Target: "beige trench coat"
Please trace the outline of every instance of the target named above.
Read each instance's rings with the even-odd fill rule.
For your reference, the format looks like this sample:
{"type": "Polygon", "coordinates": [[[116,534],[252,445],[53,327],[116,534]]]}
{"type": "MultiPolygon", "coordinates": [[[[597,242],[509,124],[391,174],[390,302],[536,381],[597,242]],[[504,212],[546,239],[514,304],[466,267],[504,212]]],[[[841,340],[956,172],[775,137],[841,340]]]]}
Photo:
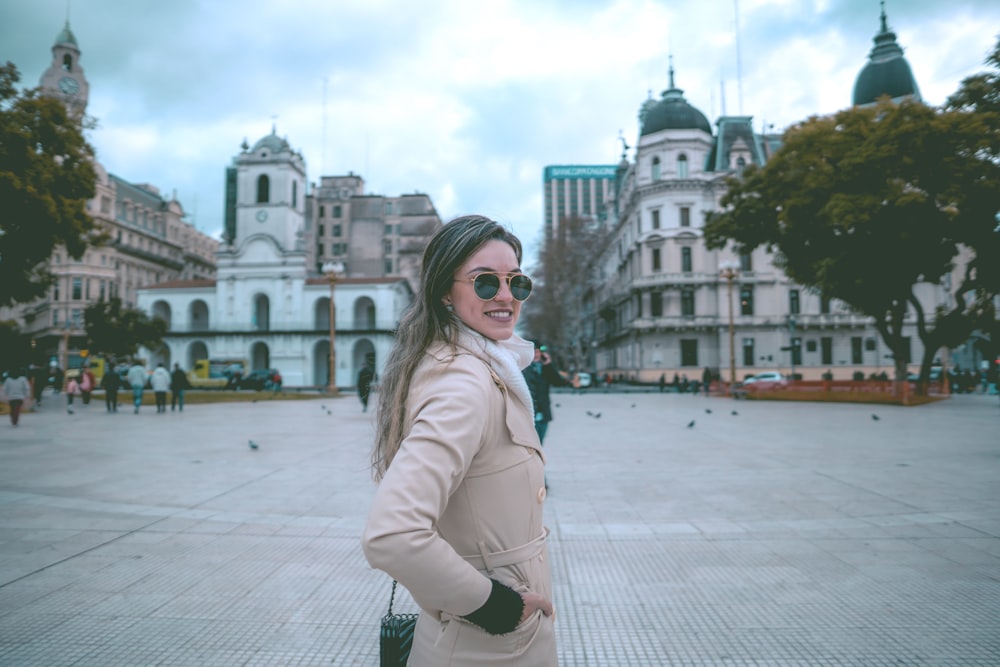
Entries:
{"type": "Polygon", "coordinates": [[[414,375],[408,402],[409,431],[377,490],[362,541],[367,560],[406,586],[421,609],[409,663],[413,667],[454,667],[485,664],[524,667],[549,667],[557,664],[553,619],[538,611],[510,634],[495,637],[461,618],[483,606],[491,591],[490,576],[518,591],[532,590],[552,600],[552,586],[543,520],[545,493],[543,459],[530,408],[494,380],[487,362],[469,352],[434,345],[414,375]]]}

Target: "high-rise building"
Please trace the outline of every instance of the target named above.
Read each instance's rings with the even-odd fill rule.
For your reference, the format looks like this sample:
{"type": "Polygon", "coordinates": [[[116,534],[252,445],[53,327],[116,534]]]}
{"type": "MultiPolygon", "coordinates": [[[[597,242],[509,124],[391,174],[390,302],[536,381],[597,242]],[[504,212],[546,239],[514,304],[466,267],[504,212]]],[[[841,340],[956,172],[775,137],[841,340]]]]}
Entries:
{"type": "Polygon", "coordinates": [[[603,214],[605,202],[609,200],[613,191],[617,165],[553,165],[544,168],[543,177],[544,209],[544,230],[545,238],[551,238],[558,231],[561,220],[578,217],[596,220],[603,214]]]}

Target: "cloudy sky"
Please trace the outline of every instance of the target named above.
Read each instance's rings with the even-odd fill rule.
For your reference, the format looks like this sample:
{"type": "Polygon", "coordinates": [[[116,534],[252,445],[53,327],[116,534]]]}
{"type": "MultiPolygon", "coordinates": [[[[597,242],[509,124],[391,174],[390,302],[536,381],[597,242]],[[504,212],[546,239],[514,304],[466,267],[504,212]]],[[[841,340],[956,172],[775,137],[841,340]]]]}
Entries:
{"type": "MultiPolygon", "coordinates": [[[[169,2],[105,0],[0,0],[0,61],[13,61],[27,86],[35,86],[51,60],[51,46],[67,18],[78,41],[91,96],[88,111],[100,124],[89,136],[105,169],[132,182],[149,182],[165,193],[174,192],[198,228],[217,236],[222,230],[224,173],[245,137],[252,144],[275,127],[306,158],[309,179],[352,171],[365,177],[368,193],[396,195],[418,191],[429,194],[443,219],[478,211],[511,225],[531,249],[537,246],[542,222],[541,170],[549,164],[614,164],[620,156],[619,132],[634,146],[638,133],[637,110],[650,93],[658,98],[667,85],[668,56],[672,53],[678,88],[713,122],[721,113],[753,115],[755,126],[782,128],[815,114],[827,114],[849,106],[855,78],[865,63],[879,25],[878,0],[433,0],[413,3],[405,0],[173,0],[169,2]]],[[[887,0],[885,10],[927,102],[940,105],[966,76],[985,70],[983,62],[1000,33],[1000,4],[994,0],[887,0]]]]}

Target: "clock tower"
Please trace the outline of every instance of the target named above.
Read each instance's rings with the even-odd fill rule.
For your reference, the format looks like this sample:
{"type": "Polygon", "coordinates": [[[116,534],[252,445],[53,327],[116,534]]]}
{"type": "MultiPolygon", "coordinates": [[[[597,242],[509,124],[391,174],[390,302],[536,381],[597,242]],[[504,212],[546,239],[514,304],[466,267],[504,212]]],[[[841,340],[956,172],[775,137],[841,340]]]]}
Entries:
{"type": "Polygon", "coordinates": [[[77,118],[82,118],[87,106],[89,91],[89,84],[79,63],[80,51],[75,37],[67,21],[65,26],[56,39],[52,47],[53,61],[41,77],[40,87],[49,94],[58,98],[65,103],[70,114],[77,118]]]}

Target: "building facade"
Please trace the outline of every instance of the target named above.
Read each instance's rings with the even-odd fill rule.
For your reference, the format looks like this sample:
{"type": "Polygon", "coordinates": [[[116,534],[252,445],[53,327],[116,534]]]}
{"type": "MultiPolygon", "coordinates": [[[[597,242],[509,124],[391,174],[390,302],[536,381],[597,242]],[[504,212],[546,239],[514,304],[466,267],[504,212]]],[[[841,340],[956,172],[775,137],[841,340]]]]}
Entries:
{"type": "MultiPolygon", "coordinates": [[[[64,367],[81,363],[78,353],[84,346],[83,311],[91,304],[118,296],[128,308],[137,306],[137,289],[151,284],[180,279],[209,279],[215,276],[215,254],[218,242],[195,228],[186,218],[182,207],[175,197],[165,197],[153,185],[133,183],[107,172],[100,163],[94,163],[97,179],[94,196],[86,205],[88,213],[109,240],[104,245],[89,247],[80,259],[71,259],[63,248],[55,248],[48,266],[56,282],[45,297],[34,302],[0,310],[0,319],[14,319],[23,332],[32,336],[37,364],[55,362],[64,367]]],[[[85,116],[90,87],[80,62],[81,51],[67,21],[52,47],[52,62],[41,77],[40,86],[45,93],[57,97],[65,103],[72,116],[79,118],[85,116]]]]}
{"type": "MultiPolygon", "coordinates": [[[[762,165],[780,144],[780,137],[754,132],[750,116],[723,116],[713,128],[699,110],[688,104],[675,84],[672,65],[669,86],[660,100],[646,100],[640,111],[641,129],[632,163],[624,158],[618,169],[619,181],[608,205],[609,244],[597,263],[598,274],[587,311],[593,312],[594,367],[600,373],[643,382],[655,382],[664,374],[669,382],[675,374],[699,380],[705,367],[728,382],[733,365],[737,382],[752,374],[770,369],[818,380],[828,371],[837,379],[851,379],[854,374],[893,374],[893,362],[871,319],[852,311],[847,305],[789,281],[764,248],[743,256],[730,249],[708,250],[702,230],[707,213],[718,210],[726,176],[738,176],[748,164],[762,165]]],[[[869,103],[886,93],[895,98],[920,94],[883,15],[875,46],[855,89],[855,103],[869,103]]],[[[943,284],[919,284],[914,292],[929,313],[948,301],[947,279],[943,284]]],[[[923,352],[913,311],[908,317],[911,370],[917,370],[923,352]]]]}
{"type": "MultiPolygon", "coordinates": [[[[246,142],[226,173],[227,185],[225,242],[216,255],[218,276],[210,280],[174,280],[139,289],[139,307],[169,323],[163,349],[143,352],[151,364],[178,364],[190,371],[198,361],[242,362],[248,370],[279,369],[286,386],[329,386],[331,343],[335,352],[335,383],[343,387],[354,386],[362,365],[373,362],[378,371],[388,354],[396,327],[413,294],[408,278],[390,274],[386,255],[379,255],[377,263],[362,253],[372,244],[376,253],[383,251],[384,226],[401,224],[408,211],[395,213],[382,205],[369,231],[350,225],[364,216],[360,202],[396,203],[397,199],[365,197],[359,190],[364,185],[358,176],[323,179],[326,184],[355,188],[335,197],[306,195],[307,171],[303,156],[273,131],[250,147],[246,142]],[[341,219],[348,232],[328,235],[346,239],[344,248],[319,253],[310,239],[328,237],[311,231],[331,224],[341,219]],[[338,271],[323,275],[331,260],[339,261],[338,271]],[[333,328],[330,321],[331,310],[335,310],[333,328]],[[370,240],[364,232],[380,235],[370,240]]],[[[437,221],[425,212],[421,220],[437,221]]]]}

